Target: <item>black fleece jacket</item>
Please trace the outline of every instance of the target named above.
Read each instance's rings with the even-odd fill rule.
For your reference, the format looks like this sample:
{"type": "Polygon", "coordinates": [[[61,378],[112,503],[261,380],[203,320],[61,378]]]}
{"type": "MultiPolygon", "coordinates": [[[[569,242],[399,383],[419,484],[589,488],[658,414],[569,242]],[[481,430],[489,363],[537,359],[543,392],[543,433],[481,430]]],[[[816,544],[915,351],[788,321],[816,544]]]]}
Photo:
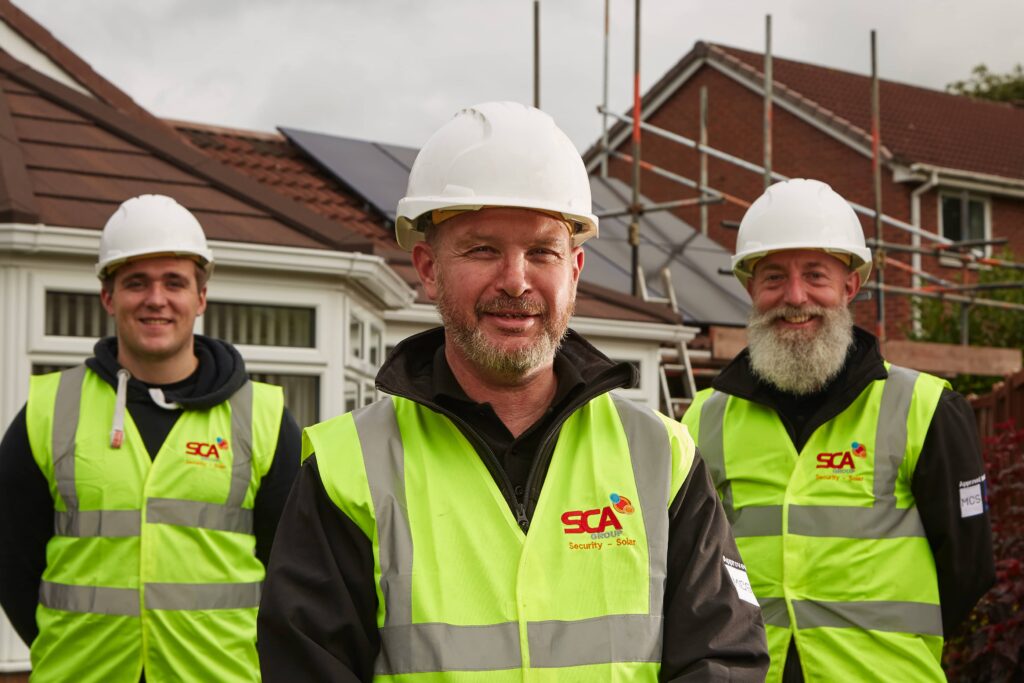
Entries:
{"type": "MultiPolygon", "coordinates": [[[[974,480],[984,474],[976,425],[971,407],[959,393],[946,389],[942,393],[927,433],[911,484],[911,488],[936,564],[944,632],[948,637],[954,634],[980,598],[994,582],[995,574],[989,514],[961,517],[959,483],[974,480]]],[[[715,389],[768,407],[776,411],[798,453],[816,429],[844,411],[871,382],[888,376],[876,337],[855,326],[853,344],[839,373],[823,390],[809,395],[797,396],[780,391],[758,379],[751,370],[748,350],[743,350],[712,383],[715,389]]],[[[784,683],[797,683],[804,680],[795,648],[791,646],[785,666],[784,683]]]]}
{"type": "MultiPolygon", "coordinates": [[[[0,603],[16,631],[26,644],[31,644],[38,632],[35,616],[42,573],[46,565],[46,546],[54,532],[53,502],[46,479],[35,463],[28,438],[24,406],[9,427],[0,445],[0,603]]],[[[196,371],[186,379],[170,385],[147,385],[133,378],[128,382],[127,409],[138,429],[150,457],[155,458],[168,434],[184,410],[212,407],[228,399],[247,379],[244,362],[236,349],[225,342],[196,334],[194,348],[199,362],[196,371]],[[149,388],[161,388],[167,402],[178,402],[182,409],[168,409],[158,406],[149,394],[149,388]]],[[[254,528],[257,556],[266,566],[280,514],[298,469],[302,433],[286,409],[281,422],[272,466],[261,482],[254,504],[254,528]]],[[[87,366],[115,388],[117,383],[117,339],[112,337],[98,341],[94,348],[94,356],[86,361],[87,366]]]]}
{"type": "MultiPolygon", "coordinates": [[[[377,606],[372,543],[352,521],[336,507],[323,489],[315,453],[305,461],[283,514],[269,569],[258,621],[258,648],[265,682],[303,680],[370,681],[380,642],[376,621],[377,606]]],[[[765,636],[758,608],[740,600],[722,559],[739,556],[704,462],[698,456],[671,506],[661,679],[665,681],[762,681],[768,666],[765,636]]],[[[517,439],[509,434],[488,404],[474,404],[460,389],[443,357],[444,331],[436,329],[409,338],[396,347],[377,376],[378,389],[407,397],[449,417],[476,448],[524,529],[528,529],[558,431],[569,415],[594,397],[634,382],[634,372],[628,364],[614,364],[571,330],[554,362],[559,385],[549,411],[517,439]]]]}

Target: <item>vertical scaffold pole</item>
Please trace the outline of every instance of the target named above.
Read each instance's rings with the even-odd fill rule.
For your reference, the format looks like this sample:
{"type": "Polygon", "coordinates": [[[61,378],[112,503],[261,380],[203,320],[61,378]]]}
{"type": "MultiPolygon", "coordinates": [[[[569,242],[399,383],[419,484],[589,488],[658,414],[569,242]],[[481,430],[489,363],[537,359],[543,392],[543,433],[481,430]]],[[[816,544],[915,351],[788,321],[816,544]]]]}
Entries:
{"type": "Polygon", "coordinates": [[[607,177],[608,162],[610,151],[608,137],[608,116],[607,112],[608,106],[609,60],[610,6],[610,0],[605,0],[604,7],[604,43],[603,66],[602,124],[602,144],[601,177],[607,177]]]}
{"type": "MultiPolygon", "coordinates": [[[[874,193],[874,233],[876,244],[884,243],[882,232],[882,198],[880,148],[880,104],[877,62],[876,31],[872,30],[870,34],[871,62],[871,73],[872,166],[874,193]]],[[[883,248],[875,248],[875,271],[878,284],[876,300],[876,335],[880,341],[885,341],[886,333],[884,302],[884,277],[885,255],[883,248]]]]}
{"type": "Polygon", "coordinates": [[[763,124],[764,146],[764,185],[766,189],[772,182],[772,156],[773,82],[771,14],[766,16],[766,45],[764,63],[764,119],[763,124]]]}
{"type": "Polygon", "coordinates": [[[632,292],[634,296],[639,296],[639,257],[640,235],[639,217],[640,199],[641,119],[640,71],[640,32],[641,4],[640,0],[634,0],[635,6],[634,39],[634,92],[632,137],[633,157],[631,219],[629,230],[629,240],[632,250],[632,292]]]}
{"type": "MultiPolygon", "coordinates": [[[[708,94],[706,85],[700,87],[700,122],[699,141],[702,149],[699,156],[700,164],[700,175],[699,190],[701,199],[706,196],[708,183],[708,155],[704,150],[708,143],[707,123],[708,103],[708,94]]],[[[705,202],[700,207],[700,218],[701,234],[708,235],[708,206],[705,202]]]]}
{"type": "Polygon", "coordinates": [[[540,109],[540,0],[533,0],[533,7],[534,48],[533,96],[533,106],[540,109]]]}

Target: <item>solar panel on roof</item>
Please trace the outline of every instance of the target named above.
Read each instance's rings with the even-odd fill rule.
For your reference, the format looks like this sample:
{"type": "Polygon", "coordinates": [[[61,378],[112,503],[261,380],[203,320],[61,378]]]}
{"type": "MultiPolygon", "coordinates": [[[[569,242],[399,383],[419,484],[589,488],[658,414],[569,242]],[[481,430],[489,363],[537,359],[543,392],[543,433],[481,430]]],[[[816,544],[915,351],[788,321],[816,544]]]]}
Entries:
{"type": "Polygon", "coordinates": [[[397,202],[405,193],[411,161],[406,162],[410,157],[414,159],[417,150],[393,145],[381,145],[372,142],[288,128],[279,128],[281,133],[335,177],[358,194],[382,214],[394,222],[397,202]]]}

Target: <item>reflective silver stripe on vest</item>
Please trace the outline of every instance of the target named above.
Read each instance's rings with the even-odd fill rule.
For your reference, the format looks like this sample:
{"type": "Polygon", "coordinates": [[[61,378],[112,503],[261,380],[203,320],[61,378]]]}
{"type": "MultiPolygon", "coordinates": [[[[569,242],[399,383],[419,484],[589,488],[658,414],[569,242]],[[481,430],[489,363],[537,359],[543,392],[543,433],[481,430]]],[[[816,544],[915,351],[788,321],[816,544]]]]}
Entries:
{"type": "Polygon", "coordinates": [[[528,637],[531,667],[565,667],[616,662],[661,662],[663,621],[662,616],[623,614],[573,621],[545,621],[528,623],[528,637]]]}
{"type": "Polygon", "coordinates": [[[152,498],[147,500],[146,521],[151,524],[166,524],[249,534],[253,534],[253,510],[225,505],[188,500],[152,498]]]}
{"type": "MultiPolygon", "coordinates": [[[[517,622],[477,626],[460,626],[436,623],[412,624],[412,588],[413,546],[407,511],[404,470],[404,452],[393,401],[387,398],[353,412],[378,528],[381,586],[385,601],[385,618],[381,633],[382,645],[375,664],[375,675],[452,670],[495,670],[522,666],[517,622]]],[[[614,615],[587,620],[531,622],[527,624],[532,667],[556,667],[620,661],[660,661],[663,599],[666,565],[671,449],[666,427],[655,414],[624,399],[614,399],[628,440],[642,509],[653,511],[644,516],[650,555],[650,615],[614,615]]]]}
{"type": "Polygon", "coordinates": [[[138,590],[131,589],[62,584],[44,581],[40,585],[40,604],[48,608],[70,612],[91,613],[121,616],[138,616],[140,612],[138,590]]]}
{"type": "MultiPolygon", "coordinates": [[[[404,450],[392,399],[388,398],[371,404],[354,412],[353,416],[362,451],[367,478],[372,497],[380,547],[381,587],[386,603],[384,626],[395,625],[405,626],[412,623],[412,582],[413,549],[411,532],[407,515],[404,464],[404,450]]],[[[383,648],[377,664],[387,656],[383,648]]]]}
{"type": "Polygon", "coordinates": [[[146,583],[144,589],[144,599],[146,608],[152,610],[205,610],[257,608],[259,605],[262,582],[252,583],[223,583],[201,584],[171,583],[146,583]]]}
{"type": "Polygon", "coordinates": [[[785,598],[757,598],[762,611],[762,615],[765,625],[786,628],[790,628],[790,621],[785,598]]]}
{"type": "MultiPolygon", "coordinates": [[[[612,398],[624,431],[629,450],[640,507],[644,514],[644,527],[647,539],[649,563],[650,597],[648,615],[663,615],[665,583],[667,579],[668,514],[672,456],[668,430],[659,417],[648,408],[639,405],[628,399],[612,394],[612,398]]],[[[660,654],[660,637],[658,642],[660,654]]]]}
{"type": "Polygon", "coordinates": [[[937,605],[913,602],[879,601],[841,602],[820,602],[793,600],[793,605],[797,626],[801,629],[825,627],[842,628],[854,628],[864,630],[921,634],[942,637],[941,607],[937,605]]]}
{"type": "Polygon", "coordinates": [[[72,510],[67,512],[55,512],[55,535],[73,537],[130,537],[139,535],[141,523],[139,510],[92,510],[86,511],[72,510]]]}
{"type": "Polygon", "coordinates": [[[381,648],[375,667],[375,673],[381,675],[386,670],[398,673],[453,671],[475,671],[521,668],[518,625],[514,622],[482,626],[463,626],[439,623],[410,624],[386,626],[380,630],[381,648]]]}
{"type": "Polygon", "coordinates": [[[907,426],[915,383],[920,373],[916,371],[896,366],[890,366],[881,398],[875,438],[873,495],[876,499],[873,507],[791,505],[789,509],[789,531],[796,534],[823,537],[864,538],[925,537],[925,532],[916,508],[896,508],[895,488],[907,446],[907,426]]]}
{"type": "Polygon", "coordinates": [[[783,508],[779,505],[774,506],[748,506],[735,510],[729,510],[733,531],[735,537],[772,536],[782,535],[782,518],[783,508]]]}
{"type": "Polygon", "coordinates": [[[247,380],[230,398],[232,442],[230,444],[232,451],[232,469],[230,490],[225,504],[230,507],[242,508],[252,477],[253,383],[247,380]]]}
{"type": "Polygon", "coordinates": [[[79,365],[61,373],[54,406],[53,417],[51,449],[54,467],[54,476],[58,490],[67,510],[72,510],[78,507],[77,493],[75,486],[75,440],[79,418],[82,388],[86,371],[86,365],[79,365]]]}
{"type": "Polygon", "coordinates": [[[729,395],[714,390],[702,405],[699,423],[699,448],[700,454],[708,468],[714,485],[718,489],[727,518],[732,524],[737,520],[734,511],[731,483],[728,479],[725,469],[724,446],[724,417],[729,395]]]}

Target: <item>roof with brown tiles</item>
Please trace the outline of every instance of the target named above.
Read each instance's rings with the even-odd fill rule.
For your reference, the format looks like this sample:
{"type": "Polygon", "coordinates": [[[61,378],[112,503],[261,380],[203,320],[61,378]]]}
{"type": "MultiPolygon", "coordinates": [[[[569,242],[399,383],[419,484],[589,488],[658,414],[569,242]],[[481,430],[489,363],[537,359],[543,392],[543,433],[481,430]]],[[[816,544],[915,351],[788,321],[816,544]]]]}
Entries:
{"type": "MultiPolygon", "coordinates": [[[[192,144],[220,162],[257,180],[283,195],[372,239],[377,246],[376,252],[386,258],[390,266],[417,292],[419,303],[427,303],[408,253],[398,247],[386,218],[367,206],[368,213],[363,213],[361,198],[341,185],[331,174],[308,159],[301,150],[283,135],[233,129],[179,121],[168,121],[192,144]]],[[[578,288],[576,309],[579,315],[596,318],[655,323],[677,324],[681,319],[666,306],[649,303],[604,287],[581,281],[578,288]]]]}
{"type": "Polygon", "coordinates": [[[169,194],[195,213],[211,239],[362,252],[372,249],[366,237],[280,196],[266,193],[259,183],[216,162],[184,142],[165,123],[151,123],[149,118],[126,114],[47,77],[0,51],[0,221],[39,223],[55,226],[100,229],[121,201],[142,193],[169,194]]]}
{"type": "MultiPolygon", "coordinates": [[[[880,118],[883,159],[907,165],[916,163],[1019,180],[1024,177],[1024,109],[1010,104],[982,101],[907,84],[880,79],[880,118]]],[[[870,147],[870,77],[816,65],[773,56],[773,88],[776,99],[787,103],[857,144],[870,147]]],[[[679,79],[697,64],[707,60],[755,88],[763,86],[763,54],[700,41],[643,95],[644,116],[652,115],[651,106],[671,95],[670,89],[680,85],[679,79]]],[[[620,122],[611,131],[613,139],[625,134],[626,126],[620,122]]],[[[584,156],[592,163],[600,151],[596,143],[584,156]]]]}
{"type": "MultiPolygon", "coordinates": [[[[879,88],[881,139],[896,160],[906,164],[917,163],[1024,180],[1024,108],[1008,104],[975,99],[897,82],[880,79],[879,88]]],[[[773,79],[795,96],[802,96],[832,114],[837,125],[845,124],[862,131],[866,139],[871,128],[871,78],[867,76],[772,56],[773,79]]],[[[763,54],[718,45],[710,45],[710,55],[741,68],[762,81],[763,54]]]]}

